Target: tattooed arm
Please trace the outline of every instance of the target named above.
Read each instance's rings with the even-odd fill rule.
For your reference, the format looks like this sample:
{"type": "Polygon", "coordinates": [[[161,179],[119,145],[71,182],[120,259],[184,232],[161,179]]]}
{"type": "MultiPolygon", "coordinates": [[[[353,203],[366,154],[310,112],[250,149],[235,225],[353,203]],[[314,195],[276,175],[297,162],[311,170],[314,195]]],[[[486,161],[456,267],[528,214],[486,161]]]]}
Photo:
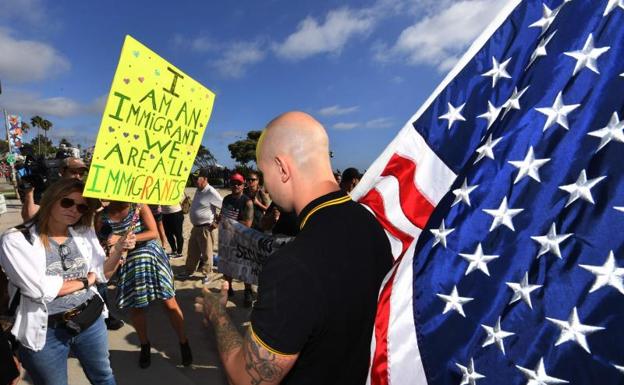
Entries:
{"type": "Polygon", "coordinates": [[[197,300],[199,311],[203,311],[204,315],[212,324],[215,331],[218,348],[229,382],[234,385],[266,385],[279,384],[297,360],[298,354],[286,355],[271,351],[254,335],[250,327],[242,338],[226,312],[225,305],[227,298],[227,283],[218,296],[204,289],[204,297],[197,300]]]}
{"type": "Polygon", "coordinates": [[[253,221],[254,213],[254,207],[253,202],[252,200],[248,200],[243,210],[241,221],[239,222],[248,227],[251,227],[253,221]]]}

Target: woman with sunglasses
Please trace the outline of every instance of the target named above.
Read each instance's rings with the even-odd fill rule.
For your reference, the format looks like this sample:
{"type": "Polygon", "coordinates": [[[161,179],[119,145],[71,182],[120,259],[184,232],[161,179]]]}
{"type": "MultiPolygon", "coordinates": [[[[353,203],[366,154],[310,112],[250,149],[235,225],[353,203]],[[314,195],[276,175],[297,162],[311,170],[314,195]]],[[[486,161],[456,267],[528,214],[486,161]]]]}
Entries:
{"type": "Polygon", "coordinates": [[[12,332],[20,343],[19,356],[24,368],[28,371],[35,385],[67,385],[67,358],[71,349],[80,362],[87,377],[92,384],[116,384],[109,361],[107,330],[104,321],[107,311],[95,287],[95,282],[105,282],[119,266],[123,249],[134,247],[134,236],[121,238],[111,249],[108,259],[99,243],[92,225],[95,204],[82,197],[84,183],[75,179],[62,179],[49,186],[42,197],[39,211],[31,220],[5,233],[0,244],[0,263],[6,273],[14,293],[19,290],[19,303],[12,332]]]}
{"type": "Polygon", "coordinates": [[[132,228],[136,236],[137,247],[129,251],[125,261],[119,270],[118,293],[117,304],[119,308],[130,308],[131,321],[137,332],[141,346],[139,360],[139,367],[144,368],[150,367],[151,361],[150,351],[151,347],[147,334],[146,307],[155,300],[162,300],[166,311],[179,340],[183,366],[189,366],[192,362],[192,355],[184,327],[184,319],[183,314],[176,300],[173,279],[173,275],[167,254],[157,240],[159,236],[156,223],[148,205],[142,205],[139,209],[139,217],[135,218],[136,205],[126,202],[112,201],[96,216],[95,227],[98,232],[105,227],[112,229],[112,233],[109,237],[109,242],[115,242],[132,228]]]}

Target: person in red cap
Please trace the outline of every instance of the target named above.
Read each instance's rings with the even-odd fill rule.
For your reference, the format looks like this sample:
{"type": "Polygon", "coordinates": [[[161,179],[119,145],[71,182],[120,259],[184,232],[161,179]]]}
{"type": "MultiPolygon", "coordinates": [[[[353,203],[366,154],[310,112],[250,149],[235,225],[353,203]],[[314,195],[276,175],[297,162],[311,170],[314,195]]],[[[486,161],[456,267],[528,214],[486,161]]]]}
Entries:
{"type": "MultiPolygon", "coordinates": [[[[246,226],[251,227],[254,215],[254,209],[253,200],[243,193],[245,181],[244,177],[239,173],[235,173],[230,176],[230,185],[232,193],[224,197],[221,212],[221,216],[237,221],[246,226]]],[[[253,300],[253,294],[251,284],[245,283],[244,300],[245,307],[251,307],[253,300]]],[[[228,297],[233,296],[234,292],[231,285],[232,277],[223,275],[225,279],[229,284],[228,297]]]]}

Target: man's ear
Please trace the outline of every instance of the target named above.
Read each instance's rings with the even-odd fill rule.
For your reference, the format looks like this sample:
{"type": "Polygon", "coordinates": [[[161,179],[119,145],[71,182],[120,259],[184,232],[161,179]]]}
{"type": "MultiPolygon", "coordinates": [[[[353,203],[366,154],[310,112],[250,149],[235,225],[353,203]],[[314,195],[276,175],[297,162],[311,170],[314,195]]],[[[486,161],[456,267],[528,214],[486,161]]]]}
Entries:
{"type": "Polygon", "coordinates": [[[280,175],[280,179],[282,183],[286,183],[291,177],[291,171],[289,166],[285,159],[281,156],[276,156],[274,159],[275,164],[278,169],[279,175],[280,175]]]}

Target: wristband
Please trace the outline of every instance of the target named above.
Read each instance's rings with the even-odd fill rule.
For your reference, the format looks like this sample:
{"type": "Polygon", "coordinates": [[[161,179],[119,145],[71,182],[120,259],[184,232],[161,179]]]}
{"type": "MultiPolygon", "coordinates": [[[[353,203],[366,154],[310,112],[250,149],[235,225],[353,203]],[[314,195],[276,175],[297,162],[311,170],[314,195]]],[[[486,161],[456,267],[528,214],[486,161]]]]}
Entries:
{"type": "Polygon", "coordinates": [[[83,284],[85,290],[87,290],[89,287],[89,283],[87,278],[80,278],[79,281],[81,281],[83,284]]]}

